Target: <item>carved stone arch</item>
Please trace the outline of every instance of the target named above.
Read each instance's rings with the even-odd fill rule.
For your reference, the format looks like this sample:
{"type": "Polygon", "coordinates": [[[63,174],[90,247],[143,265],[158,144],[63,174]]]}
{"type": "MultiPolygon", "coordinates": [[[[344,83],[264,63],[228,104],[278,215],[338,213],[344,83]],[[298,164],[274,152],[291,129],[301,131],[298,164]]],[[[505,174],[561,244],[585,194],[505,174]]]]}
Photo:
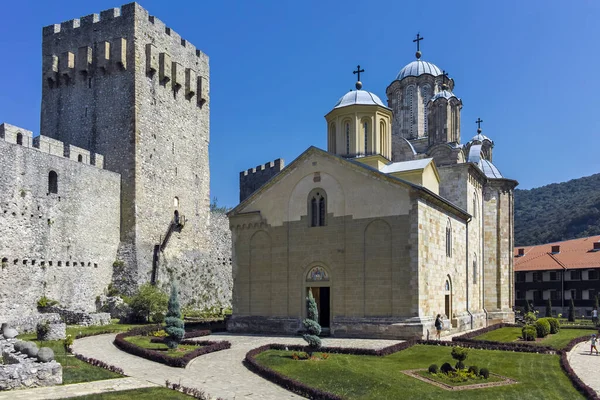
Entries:
{"type": "Polygon", "coordinates": [[[314,261],[303,268],[302,279],[304,280],[300,286],[302,290],[301,294],[302,314],[304,318],[307,315],[306,300],[309,291],[312,293],[316,303],[317,303],[319,322],[323,328],[329,328],[333,312],[333,282],[332,271],[326,263],[319,261],[314,261]]]}
{"type": "Polygon", "coordinates": [[[391,225],[383,219],[378,218],[372,221],[365,227],[364,236],[364,261],[363,268],[364,290],[363,304],[364,306],[364,315],[367,317],[391,317],[393,310],[393,295],[392,286],[393,278],[392,245],[393,241],[391,225]],[[374,299],[378,299],[375,305],[366,307],[366,299],[374,299]]]}

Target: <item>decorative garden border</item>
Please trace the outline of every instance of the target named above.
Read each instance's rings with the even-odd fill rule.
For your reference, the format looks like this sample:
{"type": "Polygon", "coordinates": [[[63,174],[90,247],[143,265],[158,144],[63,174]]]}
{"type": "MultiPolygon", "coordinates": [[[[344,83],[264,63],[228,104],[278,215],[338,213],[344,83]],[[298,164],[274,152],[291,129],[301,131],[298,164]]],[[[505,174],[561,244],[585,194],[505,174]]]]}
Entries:
{"type": "MultiPolygon", "coordinates": [[[[496,342],[482,341],[452,341],[413,340],[400,343],[377,350],[373,349],[326,347],[321,348],[319,352],[357,355],[386,356],[410,348],[416,344],[433,345],[449,347],[458,345],[476,349],[535,353],[560,355],[560,364],[563,370],[569,378],[575,389],[591,400],[600,400],[598,394],[581,380],[574,372],[568,363],[567,354],[576,344],[586,341],[587,337],[571,340],[564,350],[547,350],[540,346],[525,345],[517,346],[507,346],[496,342]]],[[[301,345],[268,344],[249,351],[245,356],[244,365],[259,376],[292,392],[312,399],[341,400],[341,397],[329,392],[314,388],[259,364],[256,360],[257,355],[268,350],[307,351],[306,347],[301,345]]],[[[489,331],[513,324],[497,324],[500,325],[484,328],[489,331]]],[[[468,334],[476,333],[475,337],[480,334],[475,331],[468,334]]]]}
{"type": "MultiPolygon", "coordinates": [[[[203,341],[183,340],[180,344],[187,344],[203,346],[180,357],[175,358],[167,356],[159,352],[151,350],[145,349],[125,340],[126,337],[147,334],[158,329],[155,326],[133,329],[129,331],[117,334],[113,343],[122,350],[128,353],[173,367],[177,367],[184,368],[193,359],[206,354],[221,350],[228,349],[231,347],[231,343],[227,341],[211,342],[213,341],[203,341]]],[[[204,331],[195,331],[195,333],[201,332],[200,336],[204,336],[204,331]]],[[[195,337],[191,336],[186,335],[186,337],[195,337]]]]}
{"type": "Polygon", "coordinates": [[[479,383],[475,384],[454,386],[439,382],[420,375],[415,372],[426,371],[428,369],[414,369],[408,370],[399,371],[407,375],[422,381],[433,385],[445,390],[451,391],[455,391],[470,390],[479,389],[509,385],[518,383],[518,382],[509,378],[496,374],[490,373],[490,375],[493,375],[498,378],[502,378],[502,381],[498,381],[486,383],[479,383]]]}

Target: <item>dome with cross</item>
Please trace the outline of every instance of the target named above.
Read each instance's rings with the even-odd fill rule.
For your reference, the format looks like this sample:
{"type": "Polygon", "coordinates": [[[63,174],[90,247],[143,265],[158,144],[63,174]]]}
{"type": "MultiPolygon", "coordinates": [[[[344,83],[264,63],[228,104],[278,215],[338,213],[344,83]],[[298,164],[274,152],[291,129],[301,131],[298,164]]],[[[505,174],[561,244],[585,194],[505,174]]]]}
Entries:
{"type": "Polygon", "coordinates": [[[407,77],[411,76],[416,77],[425,74],[429,74],[435,77],[443,74],[439,67],[432,63],[425,61],[419,60],[415,60],[407,65],[401,69],[396,78],[396,80],[401,80],[407,77]]]}
{"type": "Polygon", "coordinates": [[[378,96],[373,93],[367,91],[361,90],[355,90],[347,93],[339,99],[333,108],[339,108],[348,106],[353,105],[375,105],[387,108],[378,96]]]}

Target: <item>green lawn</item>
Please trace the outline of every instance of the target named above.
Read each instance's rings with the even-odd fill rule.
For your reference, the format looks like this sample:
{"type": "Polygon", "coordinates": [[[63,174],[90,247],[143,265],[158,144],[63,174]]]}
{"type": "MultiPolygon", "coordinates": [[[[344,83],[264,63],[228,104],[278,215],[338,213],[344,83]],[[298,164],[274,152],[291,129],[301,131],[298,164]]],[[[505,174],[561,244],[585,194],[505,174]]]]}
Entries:
{"type": "Polygon", "coordinates": [[[179,392],[162,387],[157,388],[148,388],[132,390],[114,392],[76,397],[72,397],[67,399],[90,400],[127,400],[131,399],[150,400],[160,399],[175,400],[183,399],[188,400],[192,398],[192,397],[179,392]]]}
{"type": "MultiPolygon", "coordinates": [[[[530,342],[517,341],[520,343],[526,343],[536,345],[548,346],[557,349],[562,349],[573,339],[584,336],[591,336],[592,333],[597,333],[596,329],[561,329],[557,334],[549,335],[540,341],[530,342]]],[[[473,338],[479,340],[483,340],[499,342],[516,342],[521,336],[521,328],[511,327],[506,327],[491,331],[473,338]]]]}
{"type": "Polygon", "coordinates": [[[479,350],[471,349],[465,365],[476,365],[481,368],[486,366],[491,372],[517,380],[518,384],[505,386],[455,392],[447,391],[403,374],[399,371],[410,369],[425,368],[434,363],[440,366],[445,362],[454,363],[450,355],[451,347],[416,345],[406,350],[384,357],[331,354],[327,361],[294,361],[291,357],[292,352],[270,350],[261,354],[256,358],[259,362],[283,374],[320,389],[335,393],[345,398],[354,400],[407,398],[420,400],[427,399],[526,399],[583,399],[560,368],[558,356],[540,354],[479,350]]]}
{"type": "Polygon", "coordinates": [[[503,381],[504,379],[496,377],[497,376],[490,375],[488,379],[485,379],[482,377],[469,378],[469,379],[461,382],[461,381],[452,380],[442,373],[432,374],[426,370],[417,372],[416,373],[421,376],[447,385],[454,386],[460,386],[477,384],[494,382],[503,381]]]}
{"type": "Polygon", "coordinates": [[[180,344],[177,349],[170,349],[163,343],[152,343],[151,340],[152,336],[130,336],[125,338],[125,340],[138,346],[146,349],[160,351],[161,353],[174,358],[181,357],[187,353],[203,346],[196,345],[184,345],[180,344]]]}

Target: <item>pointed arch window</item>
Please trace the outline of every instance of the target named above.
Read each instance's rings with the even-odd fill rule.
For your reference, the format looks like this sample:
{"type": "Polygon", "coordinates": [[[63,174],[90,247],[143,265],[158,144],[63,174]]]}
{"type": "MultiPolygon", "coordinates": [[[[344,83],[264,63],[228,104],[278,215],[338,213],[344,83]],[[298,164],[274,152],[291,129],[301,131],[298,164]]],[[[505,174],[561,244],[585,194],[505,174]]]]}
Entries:
{"type": "Polygon", "coordinates": [[[367,155],[368,155],[368,122],[365,121],[363,124],[364,136],[364,154],[367,155]]]}
{"type": "Polygon", "coordinates": [[[385,141],[385,123],[382,121],[380,121],[380,152],[383,156],[387,154],[387,150],[386,148],[387,144],[385,141]]]}
{"type": "Polygon", "coordinates": [[[58,176],[56,172],[54,171],[50,171],[48,175],[48,193],[58,194],[58,176]]]}
{"type": "Polygon", "coordinates": [[[448,257],[452,257],[452,230],[450,220],[448,220],[446,230],[446,256],[448,257]]]}
{"type": "Polygon", "coordinates": [[[311,227],[324,226],[326,225],[327,205],[327,197],[325,191],[321,189],[315,189],[309,194],[308,201],[308,214],[311,227]]]}

